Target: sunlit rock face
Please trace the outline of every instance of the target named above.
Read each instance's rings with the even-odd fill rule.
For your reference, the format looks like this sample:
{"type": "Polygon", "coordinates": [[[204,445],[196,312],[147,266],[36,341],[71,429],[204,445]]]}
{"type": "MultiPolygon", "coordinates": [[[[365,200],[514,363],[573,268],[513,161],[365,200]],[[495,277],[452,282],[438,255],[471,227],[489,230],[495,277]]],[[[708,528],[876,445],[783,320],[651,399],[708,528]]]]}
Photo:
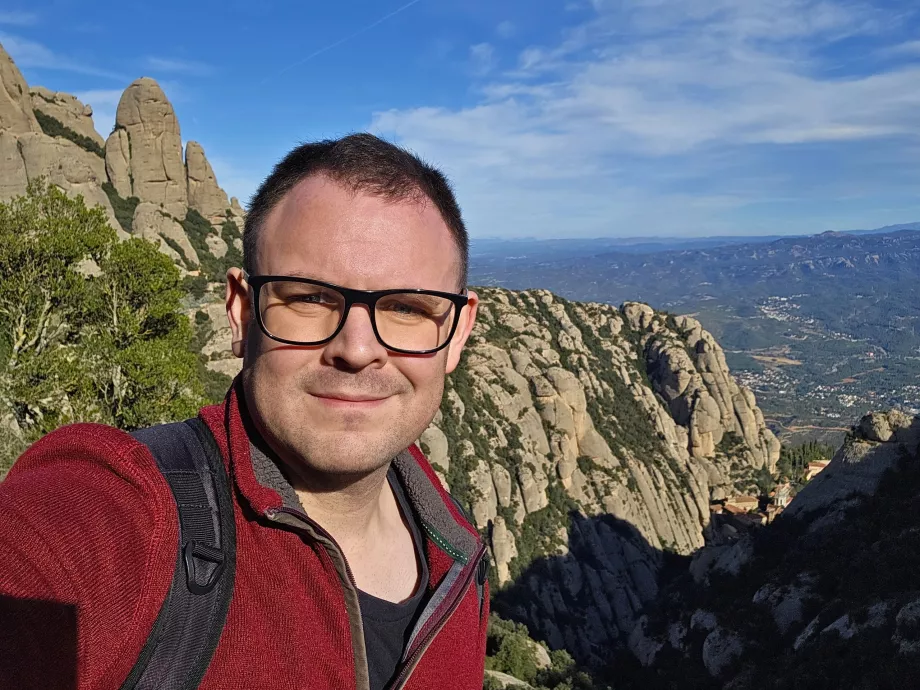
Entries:
{"type": "Polygon", "coordinates": [[[689,554],[703,545],[712,492],[732,486],[740,472],[776,467],[780,444],[764,424],[753,395],[733,381],[718,343],[694,319],[656,312],[646,305],[630,303],[620,307],[569,302],[541,290],[518,292],[484,289],[478,324],[459,369],[449,378],[440,412],[420,442],[447,485],[469,509],[478,527],[489,535],[494,566],[494,586],[505,589],[496,596],[496,608],[527,623],[553,647],[564,647],[583,658],[597,657],[598,651],[629,636],[642,605],[656,596],[663,551],[689,554]]]}

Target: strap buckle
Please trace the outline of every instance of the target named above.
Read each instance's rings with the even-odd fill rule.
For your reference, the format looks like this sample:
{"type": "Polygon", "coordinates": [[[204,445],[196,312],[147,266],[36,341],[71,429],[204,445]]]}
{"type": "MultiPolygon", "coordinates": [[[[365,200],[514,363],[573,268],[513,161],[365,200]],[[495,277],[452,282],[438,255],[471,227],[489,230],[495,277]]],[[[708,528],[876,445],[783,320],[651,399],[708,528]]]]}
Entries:
{"type": "Polygon", "coordinates": [[[224,570],[225,560],[223,553],[218,549],[198,542],[194,540],[189,540],[183,550],[183,554],[187,577],[187,585],[190,591],[195,594],[207,594],[217,585],[224,570]],[[199,575],[205,576],[205,569],[196,565],[196,557],[206,562],[216,564],[216,566],[204,582],[199,582],[199,575]]]}

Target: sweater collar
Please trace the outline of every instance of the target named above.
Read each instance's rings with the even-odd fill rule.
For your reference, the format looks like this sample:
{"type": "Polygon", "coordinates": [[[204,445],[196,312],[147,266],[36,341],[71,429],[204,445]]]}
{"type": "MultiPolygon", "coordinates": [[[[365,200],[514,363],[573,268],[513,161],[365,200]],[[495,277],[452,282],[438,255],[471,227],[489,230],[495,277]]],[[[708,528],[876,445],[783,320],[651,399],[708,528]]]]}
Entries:
{"type": "MultiPolygon", "coordinates": [[[[274,458],[264,449],[246,413],[241,376],[237,376],[222,404],[203,408],[199,414],[216,436],[228,466],[228,471],[239,492],[257,514],[263,515],[267,509],[282,507],[302,510],[299,499],[274,458]]],[[[462,514],[442,485],[425,457],[415,443],[392,459],[392,463],[409,501],[424,529],[435,543],[456,561],[466,563],[476,552],[481,542],[477,531],[462,514]]]]}

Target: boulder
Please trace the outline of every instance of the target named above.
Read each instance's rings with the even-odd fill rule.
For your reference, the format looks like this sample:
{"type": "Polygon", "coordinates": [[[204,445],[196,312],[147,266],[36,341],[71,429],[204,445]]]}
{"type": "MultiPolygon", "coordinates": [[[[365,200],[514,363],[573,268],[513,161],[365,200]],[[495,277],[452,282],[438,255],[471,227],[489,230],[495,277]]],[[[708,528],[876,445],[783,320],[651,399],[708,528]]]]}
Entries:
{"type": "Polygon", "coordinates": [[[4,48],[0,44],[0,132],[5,130],[13,134],[18,134],[42,131],[35,117],[28,86],[21,73],[4,48]]]}
{"type": "Polygon", "coordinates": [[[218,185],[211,165],[205,155],[203,148],[198,142],[190,141],[186,147],[186,157],[188,196],[188,204],[211,222],[217,222],[226,217],[226,212],[230,205],[227,195],[218,185]]]}
{"type": "Polygon", "coordinates": [[[122,95],[116,113],[115,130],[106,143],[106,164],[111,173],[112,181],[121,196],[136,196],[142,201],[161,206],[169,215],[184,219],[188,206],[188,180],[183,160],[180,130],[173,106],[155,80],[145,77],[134,81],[122,95]]]}
{"type": "Polygon", "coordinates": [[[702,657],[703,663],[709,673],[715,678],[719,678],[726,674],[732,665],[744,652],[744,645],[740,636],[721,627],[716,627],[704,640],[702,651],[702,657]]]}

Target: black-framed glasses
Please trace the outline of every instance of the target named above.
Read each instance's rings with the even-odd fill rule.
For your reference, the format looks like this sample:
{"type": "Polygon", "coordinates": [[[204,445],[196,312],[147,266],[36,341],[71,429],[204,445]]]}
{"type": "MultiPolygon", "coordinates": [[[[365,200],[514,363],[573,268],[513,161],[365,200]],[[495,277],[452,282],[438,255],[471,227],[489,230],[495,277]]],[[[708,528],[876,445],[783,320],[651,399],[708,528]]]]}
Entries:
{"type": "Polygon", "coordinates": [[[352,305],[365,303],[369,308],[372,327],[378,341],[390,351],[407,354],[431,354],[444,348],[451,340],[458,324],[461,311],[469,302],[469,295],[419,289],[357,290],[302,277],[267,275],[248,276],[244,271],[243,275],[253,292],[254,311],[260,328],[268,337],[283,343],[297,345],[322,345],[332,340],[341,331],[352,305]]]}

